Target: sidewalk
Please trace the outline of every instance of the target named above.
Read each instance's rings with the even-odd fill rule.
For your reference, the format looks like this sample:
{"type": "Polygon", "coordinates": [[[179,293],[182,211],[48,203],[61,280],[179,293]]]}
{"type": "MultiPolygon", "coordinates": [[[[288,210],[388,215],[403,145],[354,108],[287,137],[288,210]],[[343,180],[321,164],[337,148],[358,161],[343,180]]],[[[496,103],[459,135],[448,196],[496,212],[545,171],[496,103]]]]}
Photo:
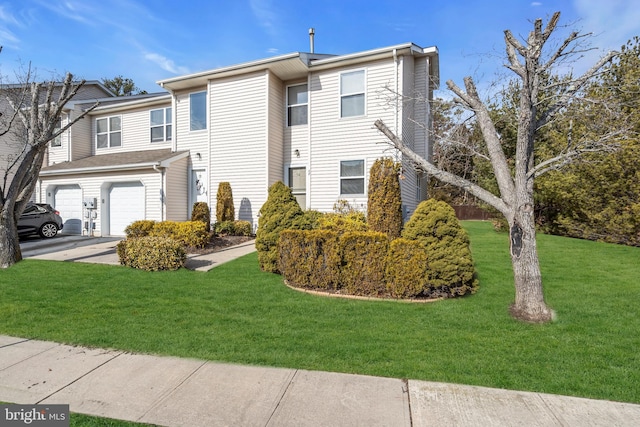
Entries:
{"type": "Polygon", "coordinates": [[[553,395],[419,381],[290,369],[233,365],[190,359],[133,354],[112,350],[84,348],[0,335],[0,401],[24,404],[69,404],[72,412],[166,426],[208,427],[219,426],[459,426],[640,426],[640,405],[593,400],[553,395]]]}
{"type": "MultiPolygon", "coordinates": [[[[82,236],[66,236],[60,238],[31,242],[22,249],[23,258],[29,258],[62,261],[82,262],[119,265],[119,261],[116,251],[116,245],[122,238],[100,237],[89,238],[82,236]]],[[[255,242],[253,240],[208,254],[187,254],[186,268],[199,271],[207,271],[226,262],[255,251],[255,242]]]]}

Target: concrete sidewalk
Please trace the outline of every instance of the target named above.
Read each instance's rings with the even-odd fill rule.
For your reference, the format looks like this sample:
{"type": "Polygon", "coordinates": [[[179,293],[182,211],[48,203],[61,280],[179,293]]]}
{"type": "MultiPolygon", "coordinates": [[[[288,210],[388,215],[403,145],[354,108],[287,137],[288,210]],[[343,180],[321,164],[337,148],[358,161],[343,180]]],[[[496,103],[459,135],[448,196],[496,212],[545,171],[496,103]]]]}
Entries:
{"type": "MultiPolygon", "coordinates": [[[[84,262],[92,263],[119,265],[119,261],[116,251],[116,245],[122,238],[100,237],[89,238],[82,236],[66,236],[53,239],[29,242],[21,247],[23,258],[29,258],[62,261],[84,262]]],[[[207,271],[226,262],[255,251],[255,241],[253,240],[238,245],[226,248],[207,254],[187,254],[186,268],[199,271],[207,271]]]]}
{"type": "Polygon", "coordinates": [[[68,346],[55,343],[0,336],[0,401],[24,404],[69,404],[72,412],[166,426],[369,426],[640,426],[640,405],[577,398],[553,395],[419,381],[289,369],[222,364],[199,360],[132,354],[120,351],[68,346]]]}

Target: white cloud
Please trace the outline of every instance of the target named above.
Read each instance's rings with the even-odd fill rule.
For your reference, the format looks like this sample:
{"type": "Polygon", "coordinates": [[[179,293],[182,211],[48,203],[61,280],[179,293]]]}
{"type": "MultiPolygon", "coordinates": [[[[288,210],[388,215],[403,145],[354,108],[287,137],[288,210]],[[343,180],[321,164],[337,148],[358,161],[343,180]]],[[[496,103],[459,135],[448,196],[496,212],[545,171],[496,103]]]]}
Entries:
{"type": "Polygon", "coordinates": [[[640,10],[636,0],[609,0],[605,2],[595,2],[591,0],[575,0],[574,5],[577,15],[582,19],[580,23],[585,32],[592,32],[595,36],[593,40],[594,45],[606,50],[613,49],[618,49],[635,35],[640,35],[640,10]]]}
{"type": "Polygon", "coordinates": [[[148,53],[144,55],[145,59],[151,61],[160,66],[164,70],[178,75],[183,74],[189,74],[189,68],[182,66],[177,66],[174,61],[169,59],[162,55],[155,53],[148,53]]]}
{"type": "Polygon", "coordinates": [[[274,7],[271,0],[250,0],[251,10],[261,26],[265,28],[270,35],[275,35],[277,26],[278,13],[274,7]]]}

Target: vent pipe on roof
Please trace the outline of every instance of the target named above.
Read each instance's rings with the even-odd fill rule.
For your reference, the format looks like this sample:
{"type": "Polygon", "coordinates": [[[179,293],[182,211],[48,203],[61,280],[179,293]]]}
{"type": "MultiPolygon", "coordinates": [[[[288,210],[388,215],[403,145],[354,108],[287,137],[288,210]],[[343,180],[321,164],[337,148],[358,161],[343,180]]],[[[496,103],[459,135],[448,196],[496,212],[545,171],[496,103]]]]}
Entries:
{"type": "Polygon", "coordinates": [[[310,53],[314,53],[314,37],[315,33],[314,28],[310,28],[309,30],[310,46],[310,53]]]}

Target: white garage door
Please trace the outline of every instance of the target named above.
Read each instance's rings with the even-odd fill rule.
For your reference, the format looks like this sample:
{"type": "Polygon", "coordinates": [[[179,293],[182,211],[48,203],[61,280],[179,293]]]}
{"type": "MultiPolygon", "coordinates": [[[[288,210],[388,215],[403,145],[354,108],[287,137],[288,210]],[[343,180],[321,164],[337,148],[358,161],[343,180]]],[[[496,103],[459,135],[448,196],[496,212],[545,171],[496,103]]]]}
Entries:
{"type": "Polygon", "coordinates": [[[82,223],[83,219],[82,214],[82,191],[78,185],[70,185],[66,186],[58,186],[54,193],[54,208],[59,211],[63,221],[63,228],[62,233],[69,234],[81,234],[82,230],[82,223]]]}
{"type": "Polygon", "coordinates": [[[109,194],[109,204],[110,234],[117,236],[124,236],[126,227],[134,221],[145,219],[145,211],[144,188],[141,182],[130,182],[128,183],[114,183],[111,188],[109,194]]]}

